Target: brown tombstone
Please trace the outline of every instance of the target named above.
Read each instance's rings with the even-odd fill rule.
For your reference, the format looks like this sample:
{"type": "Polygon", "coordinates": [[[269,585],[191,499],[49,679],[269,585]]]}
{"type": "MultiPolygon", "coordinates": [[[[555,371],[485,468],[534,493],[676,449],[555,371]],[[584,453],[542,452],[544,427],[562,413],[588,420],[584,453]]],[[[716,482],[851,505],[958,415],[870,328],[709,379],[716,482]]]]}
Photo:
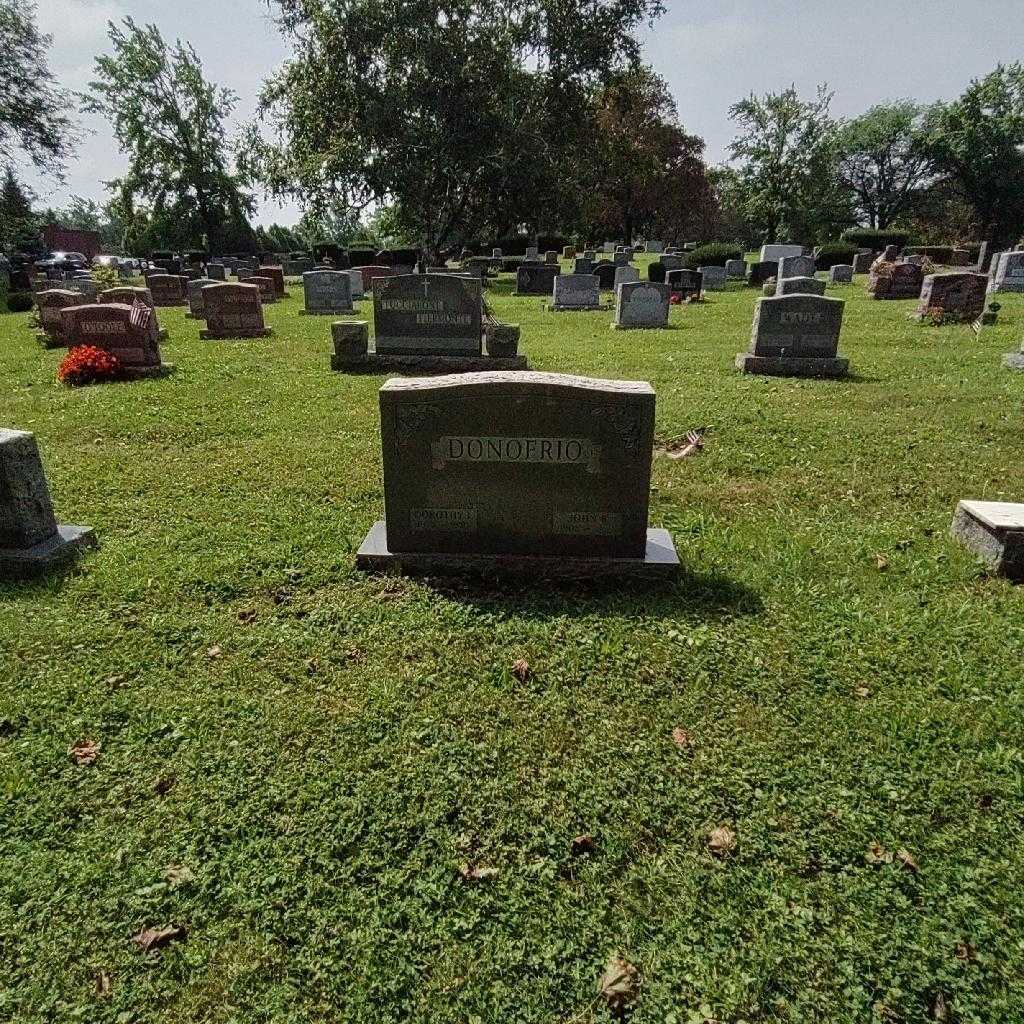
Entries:
{"type": "Polygon", "coordinates": [[[275,303],[279,300],[275,284],[272,278],[261,274],[250,277],[246,283],[256,286],[259,290],[261,300],[264,304],[275,303]]]}
{"type": "Polygon", "coordinates": [[[90,345],[103,349],[118,359],[125,377],[132,379],[161,376],[170,368],[161,363],[156,316],[151,313],[145,326],[133,323],[132,306],[119,303],[97,303],[70,307],[62,312],[64,330],[69,348],[81,345],[90,345]]]}
{"type": "Polygon", "coordinates": [[[248,283],[224,283],[206,286],[203,295],[207,329],[200,332],[200,337],[205,340],[266,337],[272,333],[265,325],[259,287],[248,283]]]}
{"type": "Polygon", "coordinates": [[[259,267],[258,272],[258,276],[263,277],[270,278],[273,285],[273,291],[276,298],[282,298],[286,297],[284,273],[283,267],[272,265],[264,265],[259,267]]]}
{"type": "Polygon", "coordinates": [[[50,289],[36,292],[35,300],[42,331],[37,334],[37,338],[47,349],[66,346],[62,316],[63,309],[81,304],[82,296],[78,292],[62,289],[50,289]]]}
{"type": "Polygon", "coordinates": [[[159,274],[151,274],[146,277],[146,283],[151,293],[153,301],[155,307],[162,308],[179,307],[187,304],[187,279],[179,275],[159,274]]]}

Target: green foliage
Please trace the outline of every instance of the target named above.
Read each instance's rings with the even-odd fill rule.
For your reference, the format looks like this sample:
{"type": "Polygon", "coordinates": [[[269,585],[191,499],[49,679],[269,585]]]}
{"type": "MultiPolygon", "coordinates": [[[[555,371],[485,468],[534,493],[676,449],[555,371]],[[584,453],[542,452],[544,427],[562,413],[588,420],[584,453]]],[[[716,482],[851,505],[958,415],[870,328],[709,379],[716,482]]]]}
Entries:
{"type": "Polygon", "coordinates": [[[873,228],[885,229],[909,212],[925,187],[934,178],[934,161],[927,151],[924,127],[926,112],[918,104],[906,100],[874,106],[860,116],[840,123],[836,134],[837,172],[840,183],[854,195],[857,216],[873,228]]]}
{"type": "Polygon", "coordinates": [[[109,185],[128,209],[141,197],[150,203],[149,222],[131,243],[139,246],[144,234],[178,248],[200,245],[219,253],[228,245],[238,249],[237,240],[248,232],[247,216],[252,210],[252,199],[242,192],[240,180],[230,169],[225,123],[238,99],[232,92],[207,82],[195,50],[179,41],[170,49],[155,26],[140,27],[126,17],[121,26],[109,25],[113,55],[98,56],[85,108],[108,118],[129,164],[127,175],[109,185]]]}
{"type": "Polygon", "coordinates": [[[852,264],[857,253],[857,247],[847,242],[834,242],[824,244],[818,248],[816,258],[816,269],[821,270],[829,270],[833,266],[839,264],[852,264]]]}
{"type": "Polygon", "coordinates": [[[52,41],[50,36],[40,33],[35,23],[36,4],[27,0],[0,0],[0,163],[10,167],[20,151],[26,155],[37,169],[60,178],[62,165],[71,154],[76,138],[74,126],[66,112],[72,103],[70,95],[56,85],[56,79],[48,66],[47,53],[52,41]]]}
{"type": "Polygon", "coordinates": [[[731,160],[738,165],[734,190],[749,219],[760,226],[763,242],[774,242],[782,240],[810,241],[820,237],[835,237],[835,233],[854,221],[852,208],[836,174],[835,127],[830,115],[832,95],[823,84],[813,100],[802,100],[793,86],[779,94],[752,95],[730,107],[730,116],[738,125],[739,133],[730,146],[731,160]]]}
{"type": "Polygon", "coordinates": [[[889,245],[896,245],[902,248],[906,243],[909,236],[904,232],[899,231],[864,228],[850,228],[843,232],[842,240],[857,248],[870,249],[877,251],[882,251],[889,245]]]}
{"type": "Polygon", "coordinates": [[[586,110],[596,87],[635,58],[640,50],[631,33],[637,24],[662,12],[661,0],[607,0],[581,18],[579,5],[558,0],[442,0],[432,3],[410,3],[405,0],[275,0],[280,22],[295,46],[294,56],[265,86],[261,111],[281,144],[268,144],[253,125],[244,150],[244,169],[276,194],[297,195],[307,201],[343,200],[345,207],[361,209],[372,203],[394,206],[393,237],[422,245],[433,254],[461,239],[500,235],[523,223],[535,231],[540,210],[557,223],[567,194],[578,200],[575,179],[566,181],[566,167],[583,166],[594,140],[586,110]]]}
{"type": "Polygon", "coordinates": [[[14,250],[34,250],[39,246],[34,243],[40,230],[40,219],[32,210],[32,193],[18,181],[12,168],[8,166],[4,174],[3,183],[0,187],[0,249],[6,252],[14,250]]]}
{"type": "Polygon", "coordinates": [[[683,267],[690,270],[695,270],[701,266],[725,266],[726,261],[744,258],[743,248],[733,243],[715,242],[701,245],[687,253],[682,259],[683,267]]]}
{"type": "Polygon", "coordinates": [[[962,96],[952,103],[938,105],[930,112],[926,133],[926,150],[937,166],[975,211],[983,237],[1004,241],[1018,238],[1024,230],[1024,65],[1015,63],[1008,66],[1000,65],[985,78],[972,81],[962,96]]]}
{"type": "MultiPolygon", "coordinates": [[[[507,276],[487,291],[499,319],[522,324],[523,349],[538,368],[653,384],[658,452],[709,423],[702,455],[653,458],[650,523],[674,534],[686,571],[675,585],[413,579],[355,573],[354,550],[383,510],[378,376],[327,371],[330,318],[301,316],[301,292],[264,310],[274,338],[205,344],[183,309],[160,309],[163,358],[179,370],[165,379],[71,391],[53,381],[63,351],[41,352],[24,316],[0,324],[0,422],[35,430],[59,518],[96,527],[101,544],[76,568],[29,585],[0,580],[0,923],[4,968],[0,1017],[14,1023],[345,1024],[610,1024],[618,1018],[596,1001],[596,984],[613,953],[640,969],[640,997],[629,1023],[936,1024],[938,994],[955,1024],[1024,1021],[1021,808],[1024,591],[990,575],[947,535],[957,495],[1024,495],[1019,415],[1024,379],[999,369],[1001,354],[1019,347],[1024,296],[1004,295],[1000,322],[976,339],[968,326],[924,331],[903,317],[916,303],[873,302],[860,286],[829,289],[847,301],[841,345],[857,377],[839,382],[744,377],[732,361],[747,346],[757,290],[731,285],[699,306],[672,307],[669,331],[610,331],[610,312],[549,315],[536,298],[513,299],[507,276]],[[188,936],[146,956],[131,939],[140,929],[175,924],[188,936]],[[726,823],[738,838],[728,860],[708,853],[708,832],[726,823]],[[95,764],[80,767],[66,752],[83,737],[100,744],[95,764]],[[497,870],[475,882],[463,867],[497,870]]],[[[372,319],[369,301],[349,319],[372,319]]]]}
{"type": "Polygon", "coordinates": [[[121,282],[118,271],[112,267],[108,266],[98,266],[91,269],[91,277],[101,291],[120,286],[121,282]]]}
{"type": "Polygon", "coordinates": [[[33,307],[33,297],[31,293],[27,292],[9,292],[6,298],[6,305],[9,312],[14,313],[29,312],[33,307]]]}

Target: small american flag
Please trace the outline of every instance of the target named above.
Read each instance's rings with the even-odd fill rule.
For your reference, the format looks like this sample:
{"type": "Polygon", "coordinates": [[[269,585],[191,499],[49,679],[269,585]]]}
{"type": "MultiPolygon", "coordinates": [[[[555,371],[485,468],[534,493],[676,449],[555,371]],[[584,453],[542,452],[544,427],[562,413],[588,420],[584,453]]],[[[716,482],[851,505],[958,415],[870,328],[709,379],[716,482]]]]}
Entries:
{"type": "Polygon", "coordinates": [[[142,330],[146,329],[149,325],[152,314],[150,307],[137,297],[133,301],[130,313],[130,322],[133,327],[142,330]]]}

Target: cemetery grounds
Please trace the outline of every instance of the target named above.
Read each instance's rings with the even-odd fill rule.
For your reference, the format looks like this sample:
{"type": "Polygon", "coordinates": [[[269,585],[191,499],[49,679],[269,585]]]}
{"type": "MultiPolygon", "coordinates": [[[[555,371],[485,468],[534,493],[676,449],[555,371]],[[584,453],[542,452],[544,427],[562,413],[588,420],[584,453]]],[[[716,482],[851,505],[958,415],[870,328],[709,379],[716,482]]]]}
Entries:
{"type": "MultiPolygon", "coordinates": [[[[852,361],[848,381],[743,377],[732,360],[748,347],[756,290],[733,285],[696,306],[672,307],[669,331],[611,331],[611,312],[546,314],[540,298],[513,299],[507,274],[486,293],[500,318],[523,325],[521,348],[535,369],[652,382],[657,393],[657,442],[673,450],[691,428],[708,427],[701,455],[654,458],[650,524],[673,532],[685,571],[674,586],[401,579],[355,573],[354,551],[383,509],[377,393],[383,377],[330,372],[330,317],[301,317],[302,289],[265,311],[272,339],[204,343],[183,309],[159,309],[169,378],[69,390],[54,381],[62,352],[41,350],[25,314],[0,316],[0,424],[36,433],[59,520],[95,527],[101,546],[65,575],[0,588],[0,1019],[16,1021],[590,1022],[615,1019],[597,986],[615,956],[637,968],[635,1023],[1018,1021],[1024,1019],[1024,856],[1022,841],[1024,589],[991,576],[947,535],[957,499],[1024,500],[1023,377],[1000,367],[1024,331],[1024,297],[1002,294],[999,322],[976,338],[968,326],[922,327],[905,319],[915,302],[871,302],[862,276],[827,293],[848,300],[839,353],[852,361]],[[180,931],[146,954],[132,936],[172,926],[180,931]],[[91,765],[68,755],[82,739],[99,745],[91,765]],[[708,836],[725,825],[734,841],[714,852],[708,836]]],[[[352,318],[371,319],[369,299],[352,318]]]]}

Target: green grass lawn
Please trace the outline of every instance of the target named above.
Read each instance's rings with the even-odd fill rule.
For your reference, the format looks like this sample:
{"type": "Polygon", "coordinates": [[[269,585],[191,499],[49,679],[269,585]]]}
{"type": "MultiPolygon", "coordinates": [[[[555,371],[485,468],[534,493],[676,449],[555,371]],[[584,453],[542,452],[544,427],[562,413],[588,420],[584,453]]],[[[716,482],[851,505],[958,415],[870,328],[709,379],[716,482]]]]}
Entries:
{"type": "Polygon", "coordinates": [[[687,571],[672,588],[414,580],[357,575],[353,552],[383,510],[377,395],[382,378],[331,373],[330,317],[300,317],[301,288],[266,312],[273,339],[202,343],[197,322],[163,309],[170,378],[69,390],[54,383],[61,352],[40,349],[25,314],[0,317],[0,424],[36,433],[60,520],[94,526],[102,544],[69,573],[31,584],[0,584],[0,1020],[127,1022],[565,1022],[611,1021],[597,984],[610,957],[625,957],[642,977],[634,1022],[1005,1022],[1024,1020],[1024,800],[1024,589],[990,576],[947,536],[958,498],[1024,500],[1023,376],[1001,369],[1000,354],[1020,347],[1024,297],[1006,296],[996,328],[921,327],[905,319],[913,303],[868,301],[863,279],[828,292],[848,300],[840,352],[851,359],[853,378],[833,383],[741,376],[732,361],[748,344],[756,290],[737,287],[673,312],[666,332],[612,332],[611,313],[545,314],[538,299],[512,299],[508,277],[489,292],[499,317],[522,324],[522,348],[536,369],[652,382],[661,443],[707,424],[707,450],[697,459],[654,461],[651,525],[670,528],[687,571]],[[188,937],[145,955],[131,939],[142,928],[182,925],[188,937]],[[712,856],[708,831],[725,824],[737,835],[731,857],[712,856]],[[86,737],[101,744],[94,765],[76,765],[68,747],[86,737]]]}

